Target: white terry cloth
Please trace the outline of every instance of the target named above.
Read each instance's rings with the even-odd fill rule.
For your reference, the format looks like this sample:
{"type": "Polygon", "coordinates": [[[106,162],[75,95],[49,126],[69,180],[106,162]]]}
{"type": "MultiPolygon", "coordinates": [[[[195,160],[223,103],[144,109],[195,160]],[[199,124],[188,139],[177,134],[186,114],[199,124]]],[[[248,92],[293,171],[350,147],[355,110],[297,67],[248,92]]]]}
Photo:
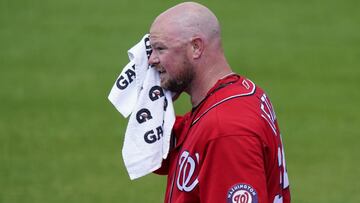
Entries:
{"type": "Polygon", "coordinates": [[[120,113],[125,117],[131,114],[125,134],[125,137],[122,151],[124,162],[130,177],[132,180],[148,174],[160,168],[163,159],[167,157],[169,149],[171,132],[175,119],[175,115],[172,102],[172,93],[160,87],[160,77],[158,72],[148,64],[148,58],[151,54],[151,50],[148,33],[146,34],[139,43],[138,43],[128,51],[130,61],[124,68],[113,86],[108,98],[120,113]]]}

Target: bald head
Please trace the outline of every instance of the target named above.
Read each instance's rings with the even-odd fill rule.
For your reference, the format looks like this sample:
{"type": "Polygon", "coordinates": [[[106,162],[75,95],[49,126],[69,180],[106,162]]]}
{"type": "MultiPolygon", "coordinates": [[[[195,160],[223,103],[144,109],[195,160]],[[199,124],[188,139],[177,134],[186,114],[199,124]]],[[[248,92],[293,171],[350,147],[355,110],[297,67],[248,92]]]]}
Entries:
{"type": "Polygon", "coordinates": [[[168,34],[175,36],[188,38],[201,36],[206,41],[220,40],[220,28],[219,23],[215,15],[206,7],[200,4],[192,2],[186,2],[177,5],[167,10],[158,16],[153,23],[151,27],[150,33],[156,31],[158,27],[163,31],[165,30],[169,32],[168,34]]]}
{"type": "Polygon", "coordinates": [[[179,93],[183,91],[187,92],[191,97],[193,105],[196,105],[204,96],[211,87],[215,84],[218,79],[231,72],[231,70],[225,58],[221,44],[220,29],[218,20],[212,11],[200,4],[192,2],[186,2],[177,5],[160,14],[154,21],[150,29],[150,43],[152,47],[152,53],[149,59],[149,63],[159,71],[161,80],[161,86],[166,89],[179,93]]]}

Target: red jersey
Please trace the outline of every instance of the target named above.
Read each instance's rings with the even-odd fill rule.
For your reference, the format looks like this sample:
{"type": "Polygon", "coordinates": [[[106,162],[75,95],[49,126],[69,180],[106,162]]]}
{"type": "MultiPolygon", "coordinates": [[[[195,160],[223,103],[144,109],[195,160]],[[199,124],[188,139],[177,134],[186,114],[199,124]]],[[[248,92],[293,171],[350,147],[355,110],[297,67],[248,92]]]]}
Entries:
{"type": "Polygon", "coordinates": [[[269,99],[263,91],[248,79],[237,75],[232,75],[218,81],[216,85],[210,90],[204,100],[190,112],[182,117],[178,117],[173,129],[176,142],[169,154],[168,159],[164,161],[163,166],[156,172],[162,174],[168,174],[167,186],[164,203],[195,203],[199,202],[210,203],[219,203],[223,202],[232,203],[290,203],[289,185],[281,137],[275,114],[269,99]]]}

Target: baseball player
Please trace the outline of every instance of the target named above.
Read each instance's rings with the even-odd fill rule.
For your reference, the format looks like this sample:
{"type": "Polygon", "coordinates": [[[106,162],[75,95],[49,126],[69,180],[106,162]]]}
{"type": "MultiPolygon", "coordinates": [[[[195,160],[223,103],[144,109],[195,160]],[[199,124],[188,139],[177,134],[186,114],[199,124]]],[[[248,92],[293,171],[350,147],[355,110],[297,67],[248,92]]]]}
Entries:
{"type": "Polygon", "coordinates": [[[269,98],[264,91],[250,80],[233,72],[224,55],[221,43],[220,26],[216,16],[206,7],[197,3],[188,2],[177,5],[165,11],[156,18],[150,28],[150,42],[153,50],[148,62],[159,71],[162,87],[178,94],[185,92],[190,95],[193,108],[185,115],[177,118],[173,131],[173,145],[168,157],[156,173],[168,176],[165,198],[164,202],[176,203],[191,202],[218,203],[222,202],[233,203],[286,203],[290,202],[289,184],[281,136],[275,113],[269,98]]]}

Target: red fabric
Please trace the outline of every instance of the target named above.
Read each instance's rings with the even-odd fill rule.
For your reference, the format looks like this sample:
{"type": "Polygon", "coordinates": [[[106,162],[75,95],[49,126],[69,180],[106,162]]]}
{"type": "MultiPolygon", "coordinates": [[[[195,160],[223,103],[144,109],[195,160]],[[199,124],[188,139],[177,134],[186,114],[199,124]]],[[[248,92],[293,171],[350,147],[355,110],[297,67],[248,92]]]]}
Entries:
{"type": "Polygon", "coordinates": [[[279,128],[270,102],[262,90],[247,79],[236,75],[232,75],[220,81],[210,90],[207,98],[197,107],[183,117],[178,117],[173,131],[176,138],[176,142],[169,155],[168,159],[164,161],[163,166],[156,172],[160,174],[168,174],[167,188],[164,202],[179,203],[191,203],[202,202],[209,203],[232,202],[252,202],[273,203],[275,199],[281,199],[285,203],[290,202],[290,196],[279,128]],[[249,197],[242,195],[246,190],[237,189],[237,185],[246,185],[254,189],[255,193],[249,197]]]}

